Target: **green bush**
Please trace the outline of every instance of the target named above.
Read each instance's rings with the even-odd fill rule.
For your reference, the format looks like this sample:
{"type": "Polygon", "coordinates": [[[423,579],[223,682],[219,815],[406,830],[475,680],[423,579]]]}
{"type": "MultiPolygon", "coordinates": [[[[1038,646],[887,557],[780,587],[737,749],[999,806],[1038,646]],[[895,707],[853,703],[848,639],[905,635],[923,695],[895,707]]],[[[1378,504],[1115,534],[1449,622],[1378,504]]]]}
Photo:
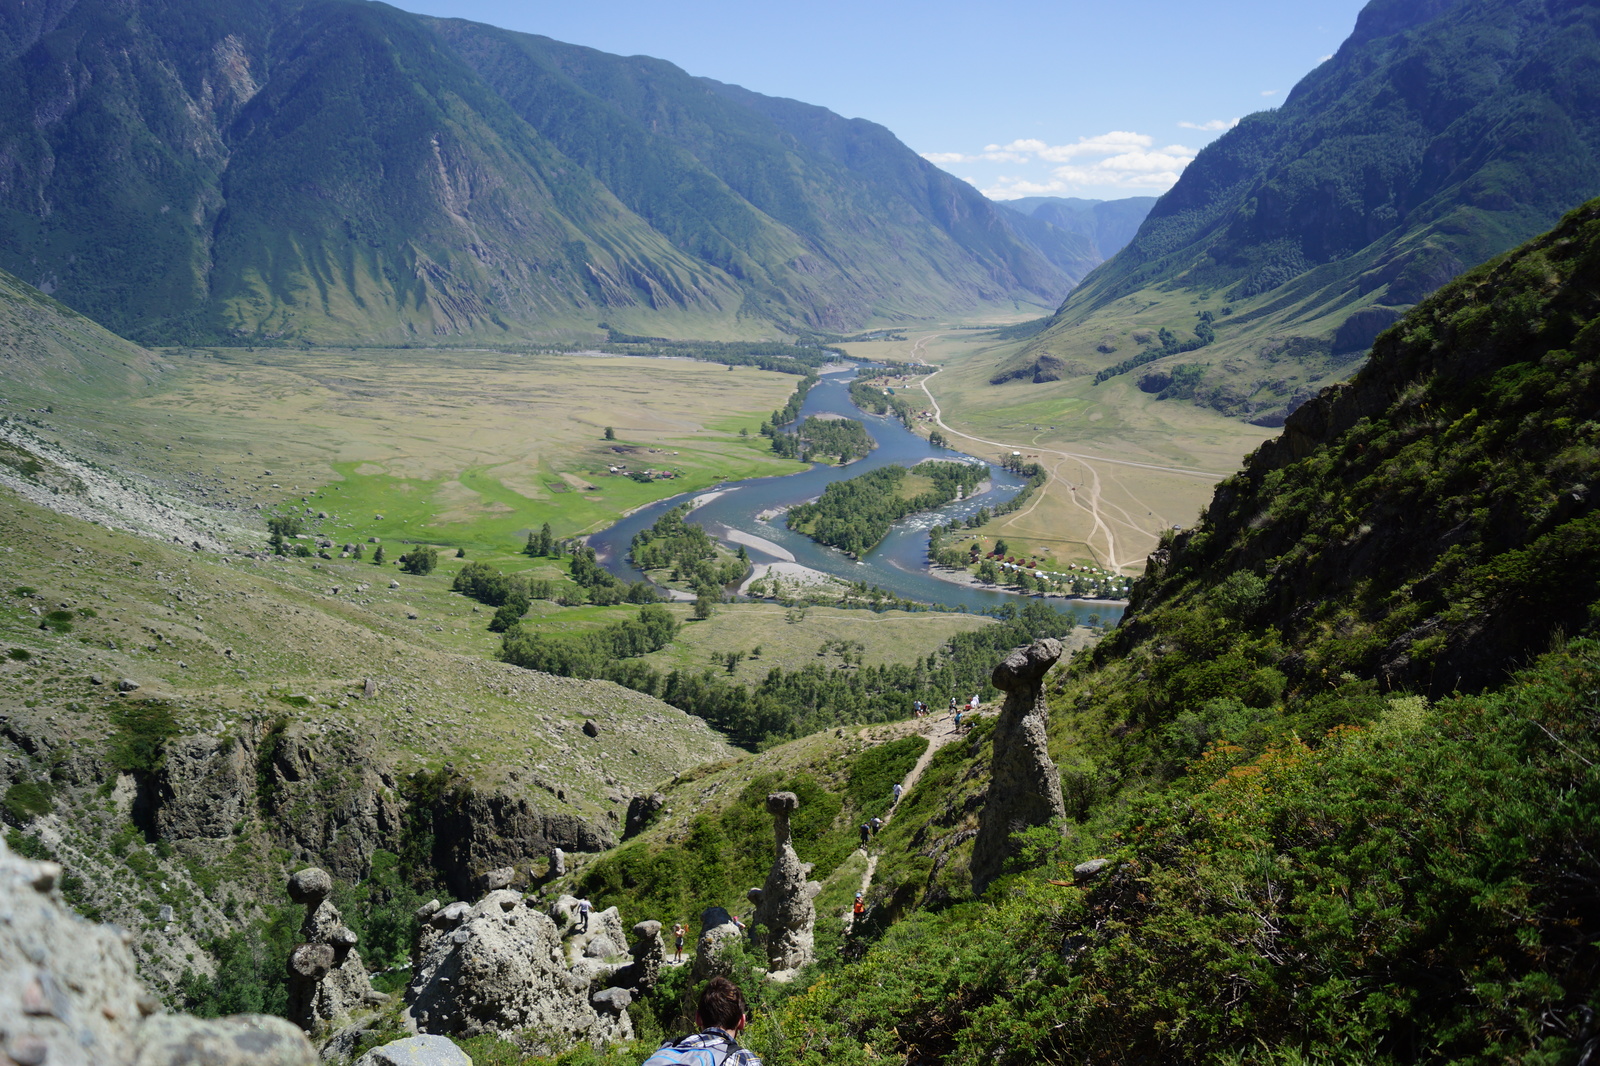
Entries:
{"type": "Polygon", "coordinates": [[[30,781],[19,781],[12,784],[6,791],[2,800],[5,811],[17,822],[25,822],[35,817],[49,813],[53,808],[53,791],[48,783],[38,783],[30,781]]]}
{"type": "Polygon", "coordinates": [[[862,819],[880,816],[890,808],[893,799],[892,786],[904,779],[930,744],[924,736],[910,736],[865,750],[852,760],[848,774],[847,793],[851,805],[862,819]]]}
{"type": "Polygon", "coordinates": [[[179,734],[179,727],[171,707],[163,701],[145,700],[114,711],[111,717],[114,731],[108,742],[108,757],[115,768],[124,772],[151,773],[161,766],[167,741],[179,734]]]}

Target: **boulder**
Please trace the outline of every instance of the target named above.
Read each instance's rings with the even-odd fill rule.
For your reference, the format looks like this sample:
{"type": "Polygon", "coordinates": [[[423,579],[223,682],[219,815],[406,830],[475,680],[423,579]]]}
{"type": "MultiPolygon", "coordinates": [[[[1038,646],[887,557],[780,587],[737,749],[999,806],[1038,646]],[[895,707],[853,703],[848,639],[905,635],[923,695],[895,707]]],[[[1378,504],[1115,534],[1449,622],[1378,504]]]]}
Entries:
{"type": "Polygon", "coordinates": [[[980,815],[970,863],[974,889],[978,894],[1003,871],[1005,862],[1013,853],[1012,836],[1022,829],[1048,824],[1065,816],[1058,772],[1048,753],[1046,727],[1048,708],[1043,697],[1043,678],[1064,651],[1060,641],[1048,637],[1012,651],[994,670],[990,681],[1007,694],[993,736],[992,777],[980,815]]]}
{"type": "Polygon", "coordinates": [[[371,1050],[356,1060],[354,1066],[472,1066],[472,1060],[451,1041],[444,1037],[432,1035],[418,1035],[393,1042],[371,1050]]]}
{"type": "Polygon", "coordinates": [[[292,901],[302,905],[313,907],[319,904],[331,894],[333,886],[332,878],[327,872],[319,868],[312,867],[297,872],[289,879],[287,890],[292,901]]]}
{"type": "Polygon", "coordinates": [[[416,965],[405,995],[408,1017],[420,1032],[466,1038],[485,1033],[533,1032],[537,1054],[557,1054],[583,1041],[595,1046],[633,1036],[628,1014],[598,1009],[590,1002],[591,979],[568,971],[559,926],[550,916],[530,907],[525,899],[509,908],[503,905],[518,895],[501,891],[484,898],[449,935],[436,936],[416,965]]]}
{"type": "Polygon", "coordinates": [[[202,1066],[229,1066],[248,1063],[264,1066],[315,1066],[317,1054],[301,1032],[281,1019],[250,1015],[203,1020],[181,1015],[157,1015],[160,1005],[137,981],[129,934],[113,927],[89,923],[68,911],[58,889],[62,871],[58,863],[25,861],[0,842],[0,961],[0,1061],[55,1066],[169,1066],[179,1062],[202,1066]]]}
{"type": "Polygon", "coordinates": [[[702,912],[700,921],[701,932],[697,941],[692,974],[696,982],[704,981],[716,976],[731,976],[733,968],[733,963],[724,956],[728,949],[743,939],[743,933],[732,920],[732,916],[723,907],[711,907],[702,912]]]}
{"type": "Polygon", "coordinates": [[[240,1015],[222,1019],[200,1019],[185,1015],[161,1015],[149,1019],[141,1028],[133,1066],[310,1066],[318,1061],[304,1035],[287,1020],[267,1015],[240,1015]]]}

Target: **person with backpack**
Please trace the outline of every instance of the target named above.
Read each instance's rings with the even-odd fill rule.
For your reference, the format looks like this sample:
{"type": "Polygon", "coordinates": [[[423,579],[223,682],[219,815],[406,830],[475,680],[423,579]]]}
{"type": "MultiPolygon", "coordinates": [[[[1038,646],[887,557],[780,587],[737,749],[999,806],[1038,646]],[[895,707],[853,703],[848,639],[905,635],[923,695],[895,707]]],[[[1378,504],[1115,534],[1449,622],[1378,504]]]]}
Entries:
{"type": "Polygon", "coordinates": [[[644,1062],[643,1066],[762,1066],[761,1059],[752,1052],[739,1046],[735,1039],[748,1023],[747,1007],[742,992],[729,979],[720,976],[712,979],[702,991],[695,1014],[695,1023],[702,1031],[663,1045],[644,1062]]]}

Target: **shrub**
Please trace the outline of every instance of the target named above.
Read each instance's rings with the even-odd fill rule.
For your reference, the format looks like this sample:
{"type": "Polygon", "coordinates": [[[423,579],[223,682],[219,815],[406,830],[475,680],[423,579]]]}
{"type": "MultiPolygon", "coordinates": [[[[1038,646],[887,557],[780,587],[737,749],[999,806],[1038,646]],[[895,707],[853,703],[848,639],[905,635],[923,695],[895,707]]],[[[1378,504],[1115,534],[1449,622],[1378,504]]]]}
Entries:
{"type": "Polygon", "coordinates": [[[147,700],[112,712],[112,722],[115,730],[109,741],[108,757],[114,767],[124,772],[147,773],[153,772],[161,766],[167,741],[179,733],[178,724],[170,706],[163,701],[147,700]]]}

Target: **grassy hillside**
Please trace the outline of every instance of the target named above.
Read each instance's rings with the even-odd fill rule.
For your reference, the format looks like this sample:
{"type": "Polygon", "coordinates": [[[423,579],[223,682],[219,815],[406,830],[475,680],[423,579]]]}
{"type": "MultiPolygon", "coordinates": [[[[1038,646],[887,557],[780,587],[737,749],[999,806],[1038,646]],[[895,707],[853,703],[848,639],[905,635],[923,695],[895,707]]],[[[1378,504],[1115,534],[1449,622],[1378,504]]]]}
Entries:
{"type": "Polygon", "coordinates": [[[1354,370],[1377,334],[1423,296],[1470,266],[1546,229],[1575,204],[1599,192],[1595,14],[1590,7],[1503,0],[1418,4],[1373,0],[1338,53],[1304,78],[1277,110],[1251,115],[1204,150],[1150,213],[1133,242],[1074,291],[1048,329],[997,371],[996,380],[1050,381],[1065,376],[1115,374],[1168,401],[1195,402],[1265,425],[1278,425],[1288,410],[1354,370]]]}

